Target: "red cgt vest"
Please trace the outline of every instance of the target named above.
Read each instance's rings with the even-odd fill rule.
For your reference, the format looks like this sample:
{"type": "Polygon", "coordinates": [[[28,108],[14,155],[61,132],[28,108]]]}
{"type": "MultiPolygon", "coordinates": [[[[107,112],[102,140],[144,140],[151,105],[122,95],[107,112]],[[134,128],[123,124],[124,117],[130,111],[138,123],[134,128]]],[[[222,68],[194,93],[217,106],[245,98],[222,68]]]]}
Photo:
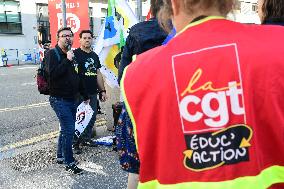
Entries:
{"type": "Polygon", "coordinates": [[[156,48],[138,56],[136,61],[129,66],[125,72],[122,83],[122,88],[129,113],[135,128],[137,145],[141,163],[139,188],[144,189],[176,189],[209,189],[273,189],[284,188],[284,36],[284,28],[277,26],[267,26],[245,25],[216,17],[209,17],[197,22],[192,23],[165,46],[156,48]]]}

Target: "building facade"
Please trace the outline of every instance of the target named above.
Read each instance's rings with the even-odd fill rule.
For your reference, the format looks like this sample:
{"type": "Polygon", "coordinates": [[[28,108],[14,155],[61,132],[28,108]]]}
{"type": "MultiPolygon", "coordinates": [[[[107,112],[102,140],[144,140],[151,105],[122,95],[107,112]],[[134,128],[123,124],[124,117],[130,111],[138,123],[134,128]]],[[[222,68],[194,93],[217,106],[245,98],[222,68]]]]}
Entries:
{"type": "Polygon", "coordinates": [[[257,1],[259,0],[239,0],[236,6],[236,8],[231,16],[234,18],[232,19],[242,23],[247,23],[252,24],[250,23],[260,24],[260,21],[257,12],[257,1]]]}
{"type": "Polygon", "coordinates": [[[0,48],[9,49],[21,48],[22,49],[30,49],[34,48],[37,43],[37,8],[36,10],[37,3],[47,3],[43,0],[42,1],[38,0],[29,0],[29,2],[22,0],[16,1],[4,0],[0,0],[0,20],[1,18],[0,25],[0,48]]]}
{"type": "MultiPolygon", "coordinates": [[[[29,50],[38,48],[38,42],[40,39],[43,43],[49,41],[52,36],[50,36],[48,9],[48,0],[0,0],[0,49],[10,49],[29,50]]],[[[228,15],[230,19],[245,23],[259,23],[259,20],[257,16],[257,0],[239,0],[236,10],[232,14],[228,15]]],[[[98,36],[101,26],[107,13],[107,0],[89,0],[89,9],[90,27],[96,36],[98,36]]],[[[142,17],[146,17],[150,7],[150,0],[142,0],[142,17]]],[[[136,1],[134,0],[128,2],[135,13],[136,1]]]]}

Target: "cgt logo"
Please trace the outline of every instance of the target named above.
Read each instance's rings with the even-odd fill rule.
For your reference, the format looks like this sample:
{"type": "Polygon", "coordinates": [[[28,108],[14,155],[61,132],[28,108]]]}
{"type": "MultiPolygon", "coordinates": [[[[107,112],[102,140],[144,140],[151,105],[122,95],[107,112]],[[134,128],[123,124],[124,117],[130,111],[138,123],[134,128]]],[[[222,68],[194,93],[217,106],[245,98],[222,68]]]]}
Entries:
{"type": "MultiPolygon", "coordinates": [[[[71,28],[74,33],[77,33],[75,32],[79,31],[80,27],[80,20],[75,14],[71,13],[66,13],[66,16],[67,26],[71,28]]],[[[57,15],[58,23],[58,28],[61,28],[63,25],[63,18],[62,13],[58,13],[57,15]]]]}
{"type": "Polygon", "coordinates": [[[172,66],[181,123],[185,139],[186,149],[183,153],[184,157],[184,167],[191,171],[205,171],[219,167],[249,161],[249,152],[253,131],[250,126],[246,123],[245,107],[241,74],[237,47],[236,43],[226,45],[210,47],[195,51],[181,54],[174,56],[172,66]]]}
{"type": "Polygon", "coordinates": [[[202,76],[203,72],[201,68],[198,68],[193,75],[189,82],[188,86],[181,94],[182,99],[181,100],[179,106],[181,116],[187,121],[192,123],[196,122],[200,120],[204,117],[208,117],[203,120],[205,125],[209,127],[222,127],[229,123],[229,111],[235,115],[240,115],[244,114],[244,108],[240,104],[239,100],[242,95],[242,89],[238,88],[241,85],[235,81],[228,82],[228,86],[226,87],[218,88],[214,87],[214,83],[212,81],[208,81],[200,86],[196,84],[202,76]],[[193,95],[199,91],[211,91],[200,97],[193,95]],[[216,104],[216,108],[211,107],[214,102],[216,104]],[[193,110],[191,114],[189,111],[189,109],[193,110]],[[201,111],[193,111],[198,109],[201,109],[201,111]]]}
{"type": "Polygon", "coordinates": [[[183,132],[187,134],[195,134],[223,129],[230,125],[234,125],[246,122],[245,115],[245,111],[243,93],[243,89],[241,83],[241,76],[237,50],[235,43],[226,45],[210,47],[190,52],[174,55],[172,59],[172,66],[178,104],[183,132]]]}

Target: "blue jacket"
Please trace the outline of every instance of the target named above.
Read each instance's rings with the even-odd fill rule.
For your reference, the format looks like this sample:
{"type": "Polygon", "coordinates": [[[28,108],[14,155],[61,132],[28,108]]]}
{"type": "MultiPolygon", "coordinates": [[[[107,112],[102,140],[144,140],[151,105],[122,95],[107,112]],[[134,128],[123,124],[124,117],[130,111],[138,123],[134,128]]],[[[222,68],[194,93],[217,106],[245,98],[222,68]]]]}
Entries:
{"type": "Polygon", "coordinates": [[[167,33],[160,28],[157,19],[153,18],[148,21],[146,21],[138,23],[130,28],[129,34],[126,40],[126,43],[123,50],[121,61],[119,67],[118,78],[118,82],[119,84],[124,70],[126,66],[128,66],[132,61],[132,56],[140,54],[150,49],[161,45],[167,36],[167,33]]]}
{"type": "Polygon", "coordinates": [[[263,24],[268,25],[277,25],[284,26],[284,18],[269,18],[271,19],[266,19],[263,24]]]}

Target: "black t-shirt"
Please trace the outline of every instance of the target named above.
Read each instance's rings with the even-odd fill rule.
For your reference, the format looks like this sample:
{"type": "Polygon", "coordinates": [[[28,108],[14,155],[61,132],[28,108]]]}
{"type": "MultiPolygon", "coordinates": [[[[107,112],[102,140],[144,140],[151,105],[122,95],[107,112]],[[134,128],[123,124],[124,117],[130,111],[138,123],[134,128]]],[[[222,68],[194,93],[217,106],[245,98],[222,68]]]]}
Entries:
{"type": "Polygon", "coordinates": [[[94,52],[92,51],[89,53],[88,53],[84,51],[79,48],[78,48],[74,50],[75,60],[78,64],[78,68],[79,74],[83,79],[88,95],[92,95],[97,93],[97,87],[98,89],[97,80],[97,69],[101,68],[101,66],[98,55],[94,52]]]}

